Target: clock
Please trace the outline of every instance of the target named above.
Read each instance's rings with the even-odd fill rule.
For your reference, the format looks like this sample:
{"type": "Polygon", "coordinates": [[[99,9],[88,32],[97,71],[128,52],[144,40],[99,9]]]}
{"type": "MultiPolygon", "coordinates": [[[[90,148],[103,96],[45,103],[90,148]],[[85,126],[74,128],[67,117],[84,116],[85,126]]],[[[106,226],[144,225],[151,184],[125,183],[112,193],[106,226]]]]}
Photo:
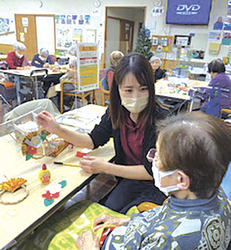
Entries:
{"type": "Polygon", "coordinates": [[[162,4],[162,0],[157,0],[154,2],[155,6],[160,7],[162,4]]]}
{"type": "Polygon", "coordinates": [[[96,8],[100,7],[101,3],[100,0],[96,0],[94,1],[94,5],[96,8]]]}

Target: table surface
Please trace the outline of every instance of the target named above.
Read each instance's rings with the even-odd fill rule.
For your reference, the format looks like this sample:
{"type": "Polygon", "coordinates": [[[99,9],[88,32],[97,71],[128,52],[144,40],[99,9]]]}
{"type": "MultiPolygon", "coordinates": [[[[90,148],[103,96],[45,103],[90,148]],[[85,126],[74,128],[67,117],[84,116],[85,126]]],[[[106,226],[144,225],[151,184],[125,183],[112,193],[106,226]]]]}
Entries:
{"type": "Polygon", "coordinates": [[[207,73],[208,72],[203,69],[205,68],[194,67],[194,68],[190,70],[190,74],[195,75],[206,75],[207,73]]]}
{"type": "Polygon", "coordinates": [[[172,82],[167,80],[159,80],[159,81],[155,83],[155,94],[158,96],[164,97],[177,99],[184,100],[190,100],[190,96],[188,94],[188,90],[195,87],[199,88],[200,87],[206,87],[208,84],[208,82],[195,80],[189,80],[187,84],[186,91],[184,92],[182,91],[178,92],[176,88],[172,87],[168,87],[169,84],[170,86],[172,82]]]}
{"type": "Polygon", "coordinates": [[[5,60],[7,57],[7,55],[3,54],[0,55],[0,60],[5,60]]]}
{"type": "MultiPolygon", "coordinates": [[[[30,77],[30,75],[33,70],[36,70],[41,71],[46,68],[38,68],[33,66],[31,67],[30,68],[30,69],[21,70],[13,69],[4,70],[0,70],[0,72],[4,73],[9,74],[20,76],[23,76],[30,77]]],[[[53,69],[48,69],[48,75],[57,74],[61,74],[66,73],[67,70],[65,69],[60,69],[56,71],[51,70],[53,69]]],[[[42,73],[37,72],[35,76],[44,75],[44,73],[40,74],[42,73]]]]}
{"type": "MultiPolygon", "coordinates": [[[[34,229],[65,203],[69,196],[87,184],[87,180],[91,179],[92,175],[86,173],[78,167],[73,167],[53,164],[53,161],[59,161],[77,164],[79,159],[75,157],[78,148],[71,149],[67,148],[55,158],[49,157],[45,157],[39,160],[31,159],[25,162],[25,157],[22,156],[21,152],[20,145],[14,141],[10,135],[6,135],[0,138],[0,154],[1,164],[0,177],[4,175],[9,179],[15,177],[21,177],[27,180],[27,188],[29,191],[29,196],[23,201],[15,205],[8,205],[0,204],[0,230],[1,234],[0,241],[0,249],[1,249],[8,244],[14,242],[14,239],[27,233],[34,229]],[[60,191],[60,197],[54,200],[54,203],[49,206],[44,206],[44,198],[41,197],[46,191],[47,186],[40,183],[38,176],[43,163],[46,163],[51,173],[51,183],[48,185],[56,184],[63,180],[67,180],[67,185],[60,191]]],[[[113,158],[115,153],[113,144],[110,140],[106,145],[90,152],[89,155],[98,156],[108,161],[113,158]]],[[[98,114],[97,119],[86,125],[88,129],[92,129],[95,124],[99,122],[99,118],[105,111],[105,107],[94,105],[88,105],[78,109],[88,113],[98,114]]],[[[3,200],[11,198],[15,195],[7,191],[3,196],[3,200]]],[[[17,190],[19,197],[23,191],[17,190]]]]}

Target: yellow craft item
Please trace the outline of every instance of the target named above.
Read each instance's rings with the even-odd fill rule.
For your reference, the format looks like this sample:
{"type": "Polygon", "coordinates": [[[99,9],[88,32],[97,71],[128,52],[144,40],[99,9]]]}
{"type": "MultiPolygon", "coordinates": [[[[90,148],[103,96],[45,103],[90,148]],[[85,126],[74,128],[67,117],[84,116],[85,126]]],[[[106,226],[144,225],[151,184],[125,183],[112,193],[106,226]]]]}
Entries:
{"type": "Polygon", "coordinates": [[[23,184],[28,181],[22,178],[11,178],[11,179],[5,182],[3,182],[0,184],[0,188],[1,190],[5,190],[8,191],[13,192],[23,185],[23,184]]]}

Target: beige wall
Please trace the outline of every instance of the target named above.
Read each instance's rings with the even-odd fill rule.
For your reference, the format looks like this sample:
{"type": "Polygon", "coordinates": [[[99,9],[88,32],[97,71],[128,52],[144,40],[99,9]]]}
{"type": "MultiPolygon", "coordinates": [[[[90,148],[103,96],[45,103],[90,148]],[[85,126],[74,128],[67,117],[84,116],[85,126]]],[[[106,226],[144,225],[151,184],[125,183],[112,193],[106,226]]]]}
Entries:
{"type": "MultiPolygon", "coordinates": [[[[119,0],[115,1],[109,0],[101,0],[101,6],[99,7],[100,15],[96,17],[92,17],[92,22],[96,29],[101,22],[104,29],[105,21],[105,7],[127,6],[130,7],[146,7],[146,26],[150,28],[153,34],[164,35],[168,35],[196,33],[196,34],[207,33],[212,30],[212,26],[218,15],[226,15],[227,11],[227,0],[214,0],[211,13],[210,24],[207,26],[197,26],[175,25],[165,25],[165,15],[158,17],[153,17],[151,12],[154,5],[155,0],[119,0]]],[[[91,14],[93,9],[95,9],[93,0],[87,0],[83,2],[82,0],[67,0],[63,1],[45,0],[37,1],[39,0],[22,0],[18,1],[14,0],[1,0],[1,17],[14,17],[14,13],[20,14],[24,13],[37,14],[72,14],[76,13],[91,14]],[[43,2],[43,6],[41,8],[41,2],[43,2]]],[[[209,61],[214,58],[221,57],[227,55],[229,46],[221,46],[221,50],[219,54],[215,56],[209,55],[208,50],[206,48],[205,60],[209,61]]],[[[15,39],[15,35],[0,36],[0,43],[11,44],[15,39]]],[[[163,0],[163,6],[166,6],[167,0],[163,0]]]]}

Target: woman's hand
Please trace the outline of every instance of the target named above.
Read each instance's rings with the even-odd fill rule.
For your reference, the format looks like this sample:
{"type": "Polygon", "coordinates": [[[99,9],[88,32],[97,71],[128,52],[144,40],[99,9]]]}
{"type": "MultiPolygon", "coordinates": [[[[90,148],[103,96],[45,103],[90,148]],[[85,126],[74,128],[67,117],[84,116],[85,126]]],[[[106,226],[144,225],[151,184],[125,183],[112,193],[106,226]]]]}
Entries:
{"type": "Polygon", "coordinates": [[[45,129],[51,133],[57,134],[59,132],[60,128],[60,126],[55,119],[53,115],[46,111],[43,111],[37,115],[36,120],[38,125],[43,127],[45,129]]]}
{"type": "Polygon", "coordinates": [[[101,228],[105,225],[113,225],[117,227],[118,226],[120,226],[125,223],[131,220],[130,219],[129,217],[125,218],[121,218],[105,214],[103,214],[103,215],[95,219],[94,224],[94,231],[95,231],[101,228]]]}
{"type": "Polygon", "coordinates": [[[91,174],[95,174],[104,172],[104,171],[107,167],[108,162],[107,162],[102,159],[98,157],[89,156],[85,156],[82,158],[80,158],[80,167],[86,172],[91,174]]]}
{"type": "Polygon", "coordinates": [[[77,239],[75,241],[76,246],[81,250],[99,250],[99,241],[98,239],[91,230],[86,230],[88,231],[84,231],[82,235],[77,237],[77,239]]]}

